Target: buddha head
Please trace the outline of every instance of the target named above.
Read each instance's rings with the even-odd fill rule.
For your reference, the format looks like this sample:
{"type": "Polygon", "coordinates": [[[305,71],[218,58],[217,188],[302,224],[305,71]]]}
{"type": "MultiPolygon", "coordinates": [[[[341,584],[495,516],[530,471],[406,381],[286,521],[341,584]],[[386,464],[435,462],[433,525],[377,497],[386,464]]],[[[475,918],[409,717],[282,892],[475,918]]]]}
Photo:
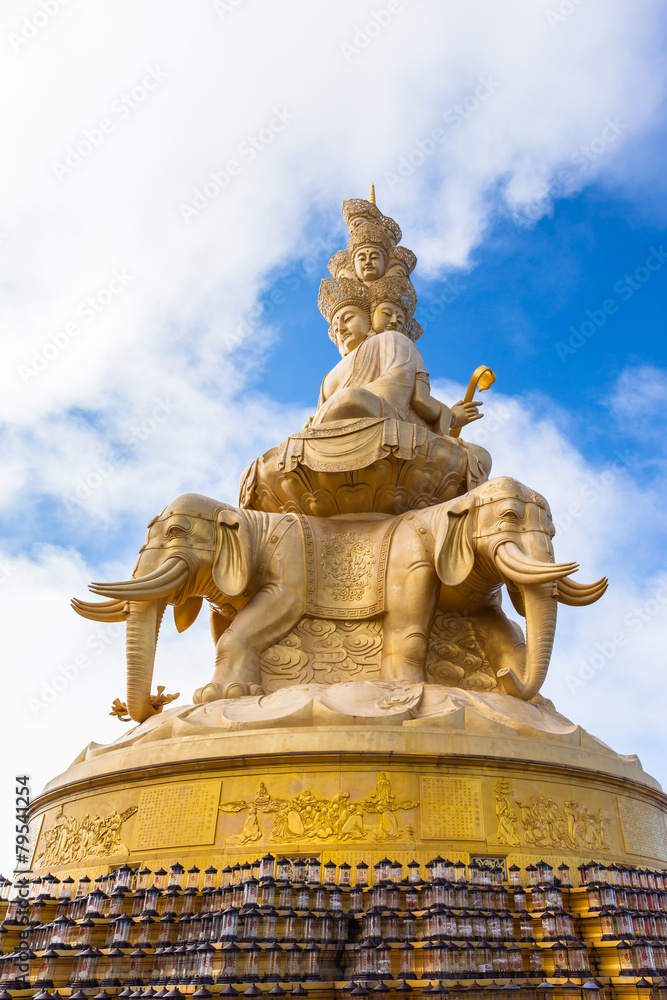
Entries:
{"type": "Polygon", "coordinates": [[[348,254],[346,250],[342,250],[335,253],[330,259],[328,263],[328,268],[333,278],[338,279],[343,278],[355,280],[355,273],[348,254]]]}
{"type": "Polygon", "coordinates": [[[386,271],[386,276],[401,278],[406,281],[415,268],[417,261],[416,255],[406,247],[397,246],[390,249],[389,259],[386,271]]]}
{"type": "Polygon", "coordinates": [[[416,307],[417,299],[414,290],[409,282],[396,277],[385,276],[374,282],[369,288],[369,296],[371,320],[374,333],[381,333],[387,331],[406,333],[406,328],[416,307]]]}
{"type": "Polygon", "coordinates": [[[341,357],[345,357],[371,334],[370,309],[367,290],[363,283],[343,278],[338,281],[334,279],[325,279],[321,282],[318,303],[321,313],[329,323],[329,336],[339,349],[341,357]]]}
{"type": "Polygon", "coordinates": [[[349,233],[352,235],[360,225],[368,223],[384,229],[392,245],[399,244],[402,236],[400,226],[392,219],[382,214],[374,202],[363,199],[350,199],[343,202],[342,214],[349,233]]]}
{"type": "Polygon", "coordinates": [[[384,275],[389,261],[389,254],[391,243],[387,234],[382,228],[366,222],[357,226],[348,243],[348,253],[357,279],[367,285],[380,278],[384,275]]]}

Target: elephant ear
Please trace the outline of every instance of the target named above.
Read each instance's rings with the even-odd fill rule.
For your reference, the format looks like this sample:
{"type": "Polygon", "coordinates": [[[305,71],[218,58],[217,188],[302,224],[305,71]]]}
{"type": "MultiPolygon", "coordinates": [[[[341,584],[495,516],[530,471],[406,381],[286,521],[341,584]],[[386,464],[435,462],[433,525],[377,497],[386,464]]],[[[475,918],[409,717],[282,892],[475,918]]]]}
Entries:
{"type": "Polygon", "coordinates": [[[445,505],[446,507],[438,521],[435,542],[435,568],[441,582],[447,586],[457,586],[465,580],[473,569],[474,561],[474,553],[472,541],[473,513],[475,508],[475,499],[467,495],[445,505]]]}
{"type": "Polygon", "coordinates": [[[203,600],[202,596],[191,596],[185,603],[174,608],[174,619],[177,630],[179,633],[184,631],[192,625],[200,612],[203,600]]]}
{"type": "Polygon", "coordinates": [[[242,512],[232,509],[221,511],[218,516],[216,546],[213,559],[212,575],[215,584],[221,594],[233,597],[240,595],[248,586],[253,569],[250,561],[252,552],[251,537],[246,517],[242,512]]]}

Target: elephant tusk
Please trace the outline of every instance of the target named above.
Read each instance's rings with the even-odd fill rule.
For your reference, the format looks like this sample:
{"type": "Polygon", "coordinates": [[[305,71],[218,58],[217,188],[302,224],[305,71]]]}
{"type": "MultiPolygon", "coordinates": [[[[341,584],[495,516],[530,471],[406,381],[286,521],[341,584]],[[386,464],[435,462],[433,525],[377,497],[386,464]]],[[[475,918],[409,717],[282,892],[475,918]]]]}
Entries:
{"type": "Polygon", "coordinates": [[[171,565],[166,567],[161,575],[157,578],[147,579],[143,577],[116,583],[92,583],[89,589],[94,593],[113,598],[129,600],[150,600],[172,594],[176,590],[187,580],[190,571],[188,565],[182,559],[170,560],[171,565]]]}
{"type": "Polygon", "coordinates": [[[535,584],[555,581],[576,571],[579,567],[577,563],[551,563],[538,561],[528,556],[513,542],[507,541],[498,546],[495,555],[495,561],[502,574],[514,582],[522,584],[535,584]]]}
{"type": "Polygon", "coordinates": [[[597,601],[606,592],[608,585],[608,579],[604,577],[592,584],[587,585],[578,583],[567,577],[558,581],[558,599],[560,603],[571,606],[587,606],[597,601]]]}
{"type": "Polygon", "coordinates": [[[139,577],[133,577],[128,580],[109,583],[92,582],[91,586],[102,587],[115,587],[122,588],[150,582],[161,581],[165,576],[184,563],[184,560],[179,557],[172,557],[165,560],[162,566],[150,573],[139,577]]]}
{"type": "Polygon", "coordinates": [[[102,596],[113,596],[122,595],[125,600],[142,602],[155,600],[164,597],[169,597],[185,583],[188,577],[188,573],[185,569],[182,574],[171,580],[166,581],[162,584],[138,588],[127,588],[127,590],[113,590],[100,587],[99,588],[91,586],[91,591],[102,596]]]}
{"type": "Polygon", "coordinates": [[[92,602],[85,602],[74,598],[71,602],[71,606],[79,615],[90,620],[106,622],[117,622],[126,621],[127,617],[126,606],[126,601],[122,600],[112,600],[100,603],[92,602]]]}

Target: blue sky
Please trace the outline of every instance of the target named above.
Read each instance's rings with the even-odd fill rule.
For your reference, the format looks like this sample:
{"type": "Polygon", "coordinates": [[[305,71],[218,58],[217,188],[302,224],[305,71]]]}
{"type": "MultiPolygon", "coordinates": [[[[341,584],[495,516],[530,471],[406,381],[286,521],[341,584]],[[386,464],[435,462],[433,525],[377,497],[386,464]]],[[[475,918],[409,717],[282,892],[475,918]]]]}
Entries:
{"type": "MultiPolygon", "coordinates": [[[[574,197],[563,198],[550,207],[549,215],[532,222],[531,216],[495,219],[481,246],[475,248],[468,265],[439,280],[413,276],[420,300],[416,314],[427,331],[420,344],[432,374],[465,383],[480,360],[490,363],[498,377],[497,389],[513,395],[533,390],[547,393],[572,413],[581,412],[576,428],[577,444],[588,457],[603,457],[609,450],[606,401],[621,369],[638,365],[663,366],[665,359],[667,264],[667,234],[664,225],[651,224],[630,204],[593,187],[574,197]]],[[[256,380],[257,388],[287,403],[312,404],[313,386],[336,360],[335,346],[325,337],[312,335],[323,325],[315,306],[322,267],[311,269],[310,261],[292,264],[276,276],[262,298],[265,318],[272,323],[277,340],[256,380]],[[286,301],[276,306],[275,295],[285,294],[286,301]],[[297,366],[301,377],[292,377],[297,366]]],[[[333,225],[339,241],[344,231],[338,218],[333,225]]],[[[326,228],[323,236],[335,244],[336,237],[326,228]]],[[[378,203],[387,204],[379,187],[378,203]]]]}
{"type": "MultiPolygon", "coordinates": [[[[93,580],[126,578],[150,518],[179,493],[192,490],[235,502],[240,474],[250,461],[302,425],[315,406],[322,377],[338,360],[315,302],[329,256],[346,243],[340,208],[344,198],[365,196],[374,180],[379,207],[397,220],[419,261],[414,277],[424,335],[419,343],[435,390],[449,404],[461,396],[472,370],[482,362],[494,368],[498,381],[484,397],[486,415],[468,434],[491,450],[496,475],[513,475],[547,495],[557,523],[556,556],[581,562],[580,580],[610,576],[610,592],[592,609],[563,609],[546,692],[559,709],[620,752],[637,754],[665,785],[664,606],[667,367],[664,308],[667,262],[664,12],[657,0],[645,0],[641,17],[623,0],[583,0],[563,16],[560,0],[405,1],[379,34],[365,32],[375,6],[343,0],[325,11],[305,0],[204,2],[185,13],[175,0],[64,5],[34,31],[39,4],[8,0],[1,15],[8,53],[0,71],[8,103],[0,208],[4,363],[0,376],[0,584],[6,675],[0,785],[10,797],[14,773],[29,771],[35,793],[91,740],[109,743],[122,731],[107,709],[124,688],[123,636],[74,616],[68,602],[93,580]],[[87,662],[51,701],[43,696],[81,655],[87,662]]],[[[204,619],[182,636],[165,623],[155,680],[183,693],[184,702],[209,673],[212,653],[204,619]]]]}

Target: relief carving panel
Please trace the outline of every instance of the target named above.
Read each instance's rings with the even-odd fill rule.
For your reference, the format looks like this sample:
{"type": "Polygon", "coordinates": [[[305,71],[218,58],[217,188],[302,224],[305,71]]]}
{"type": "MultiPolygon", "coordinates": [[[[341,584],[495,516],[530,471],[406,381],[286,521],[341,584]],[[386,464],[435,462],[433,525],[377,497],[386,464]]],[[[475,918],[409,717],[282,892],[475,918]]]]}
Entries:
{"type": "Polygon", "coordinates": [[[264,782],[260,783],[253,800],[233,800],[221,803],[218,810],[229,813],[246,812],[240,835],[228,837],[230,843],[236,839],[239,845],[249,844],[262,840],[283,843],[334,839],[338,841],[391,840],[412,836],[412,828],[402,822],[398,813],[416,808],[419,803],[409,799],[399,800],[393,792],[389,776],[384,771],[377,776],[374,790],[364,798],[353,799],[350,791],[342,791],[329,798],[320,798],[307,788],[292,796],[278,797],[269,792],[264,782]],[[377,817],[377,822],[369,822],[369,817],[377,817]]]}
{"type": "Polygon", "coordinates": [[[511,847],[528,846],[551,848],[609,850],[608,820],[601,808],[591,808],[573,799],[558,801],[548,796],[533,796],[522,801],[516,797],[512,782],[500,778],[494,786],[498,824],[496,836],[497,842],[511,847]]]}

